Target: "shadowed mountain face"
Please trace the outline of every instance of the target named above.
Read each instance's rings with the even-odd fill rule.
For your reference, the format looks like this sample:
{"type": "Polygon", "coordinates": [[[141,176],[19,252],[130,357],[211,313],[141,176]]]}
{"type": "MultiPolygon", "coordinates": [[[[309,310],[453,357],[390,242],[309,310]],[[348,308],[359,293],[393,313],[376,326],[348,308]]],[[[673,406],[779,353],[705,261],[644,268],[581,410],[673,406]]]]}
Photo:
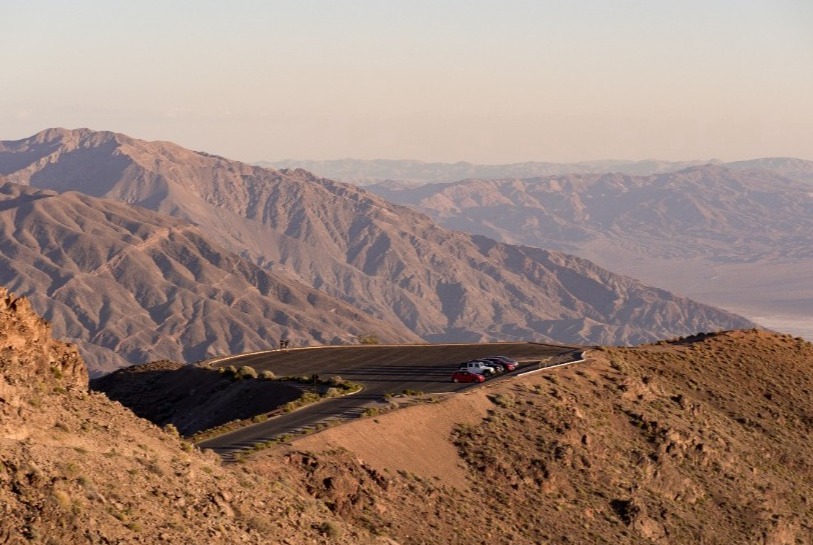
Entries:
{"type": "Polygon", "coordinates": [[[213,244],[193,225],[140,208],[71,192],[62,194],[6,183],[0,185],[0,284],[27,295],[52,323],[58,335],[80,345],[92,372],[110,371],[125,364],[153,360],[159,355],[179,361],[193,361],[211,356],[271,348],[280,338],[290,338],[294,344],[353,342],[358,335],[374,333],[385,340],[414,341],[419,338],[404,328],[386,324],[314,289],[261,268],[213,244]]]}
{"type": "Polygon", "coordinates": [[[410,205],[429,214],[448,227],[476,233],[507,242],[553,248],[586,257],[607,267],[740,312],[760,320],[776,313],[804,321],[813,305],[813,291],[810,281],[813,262],[813,185],[803,179],[813,163],[797,160],[767,159],[725,166],[696,167],[673,173],[641,177],[617,174],[561,176],[523,179],[473,180],[396,189],[391,186],[372,186],[368,188],[392,201],[410,205]]]}
{"type": "Polygon", "coordinates": [[[738,317],[607,272],[589,262],[554,252],[505,244],[442,229],[426,216],[393,204],[356,187],[319,178],[305,171],[274,171],[184,149],[169,143],[140,141],[118,134],[79,130],[50,129],[25,140],[0,143],[0,172],[13,182],[62,191],[68,189],[136,204],[195,224],[206,237],[274,273],[296,279],[395,327],[405,327],[429,341],[527,340],[555,340],[570,343],[633,343],[700,331],[747,327],[752,324],[738,317]]]}

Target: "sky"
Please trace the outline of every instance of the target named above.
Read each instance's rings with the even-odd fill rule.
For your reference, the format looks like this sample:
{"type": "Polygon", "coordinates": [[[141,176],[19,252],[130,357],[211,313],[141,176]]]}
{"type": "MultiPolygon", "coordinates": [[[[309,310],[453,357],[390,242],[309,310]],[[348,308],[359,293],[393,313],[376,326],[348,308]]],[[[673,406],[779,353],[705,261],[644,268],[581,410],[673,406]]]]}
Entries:
{"type": "Polygon", "coordinates": [[[106,129],[146,140],[168,140],[190,148],[245,161],[296,159],[394,159],[491,164],[530,161],[747,159],[779,155],[813,160],[813,0],[409,0],[138,0],[0,0],[0,140],[18,140],[50,127],[106,129]]]}

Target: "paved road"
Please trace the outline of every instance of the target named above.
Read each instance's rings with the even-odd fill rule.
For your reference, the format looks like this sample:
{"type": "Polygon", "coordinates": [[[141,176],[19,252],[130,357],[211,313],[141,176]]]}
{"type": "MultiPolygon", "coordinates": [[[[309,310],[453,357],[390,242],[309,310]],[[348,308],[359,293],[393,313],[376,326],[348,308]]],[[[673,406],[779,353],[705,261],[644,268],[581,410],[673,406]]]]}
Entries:
{"type": "Polygon", "coordinates": [[[356,418],[369,407],[381,402],[386,394],[394,394],[409,390],[431,393],[458,392],[474,385],[452,383],[450,377],[459,362],[492,355],[507,355],[521,362],[520,368],[509,374],[516,374],[540,366],[541,362],[564,361],[578,353],[580,347],[531,343],[487,343],[479,344],[368,346],[345,346],[293,349],[286,351],[271,351],[222,359],[208,364],[213,367],[234,366],[251,366],[259,371],[270,370],[278,376],[309,376],[316,374],[323,378],[337,376],[362,384],[365,390],[350,396],[327,400],[199,443],[198,447],[211,449],[227,459],[257,443],[271,440],[285,434],[295,433],[331,420],[356,418]]]}

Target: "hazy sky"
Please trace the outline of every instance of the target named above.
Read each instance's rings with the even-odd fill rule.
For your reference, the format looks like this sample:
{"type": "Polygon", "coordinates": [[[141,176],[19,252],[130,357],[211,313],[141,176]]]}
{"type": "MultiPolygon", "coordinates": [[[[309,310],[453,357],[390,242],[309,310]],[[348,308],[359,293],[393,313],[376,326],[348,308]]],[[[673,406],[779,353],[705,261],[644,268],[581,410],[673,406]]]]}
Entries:
{"type": "Polygon", "coordinates": [[[792,156],[813,160],[813,0],[433,0],[229,0],[0,0],[0,140],[19,139],[53,126],[110,130],[149,140],[170,140],[190,148],[244,160],[378,158],[488,163],[605,159],[742,159],[769,156],[792,156]]]}

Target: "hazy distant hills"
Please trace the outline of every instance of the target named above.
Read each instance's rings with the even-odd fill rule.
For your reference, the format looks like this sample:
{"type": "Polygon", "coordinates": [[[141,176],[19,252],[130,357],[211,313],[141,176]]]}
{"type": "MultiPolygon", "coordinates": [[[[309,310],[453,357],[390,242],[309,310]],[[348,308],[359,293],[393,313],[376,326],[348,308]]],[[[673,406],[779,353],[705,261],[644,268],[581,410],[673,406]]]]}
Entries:
{"type": "Polygon", "coordinates": [[[320,176],[351,183],[362,185],[391,181],[413,184],[453,182],[469,178],[519,178],[580,173],[597,173],[616,172],[642,175],[676,171],[692,166],[719,162],[715,161],[695,161],[673,162],[652,160],[638,161],[621,161],[607,160],[570,163],[530,162],[496,165],[481,165],[465,162],[449,163],[427,162],[408,160],[373,160],[342,159],[321,161],[311,160],[259,161],[257,165],[275,169],[288,168],[303,168],[320,176]]]}
{"type": "MultiPolygon", "coordinates": [[[[0,172],[8,181],[58,191],[74,190],[139,205],[196,225],[201,236],[277,275],[270,283],[299,282],[340,300],[393,328],[385,340],[402,340],[406,329],[428,341],[551,340],[572,343],[625,344],[704,331],[751,326],[747,320],[608,272],[585,260],[541,249],[497,243],[488,238],[447,231],[424,215],[386,201],[355,186],[317,177],[305,171],[276,171],[191,151],[166,142],[146,142],[110,132],[52,129],[20,141],[0,143],[0,172]]],[[[199,307],[188,304],[176,319],[206,329],[199,307]]],[[[149,286],[163,277],[163,268],[144,270],[143,283],[149,286]]],[[[311,333],[299,335],[296,324],[289,325],[291,340],[305,342],[316,337],[311,333]]],[[[207,302],[213,295],[205,289],[213,280],[206,277],[194,291],[207,302]]],[[[251,343],[230,340],[224,333],[224,346],[237,353],[251,343]]],[[[42,290],[42,285],[21,289],[11,278],[12,289],[25,296],[42,290]]],[[[93,267],[117,258],[121,250],[114,250],[99,256],[93,267]]],[[[51,266],[58,268],[70,258],[56,253],[51,266]]],[[[209,328],[217,331],[230,330],[229,318],[209,328]]],[[[142,358],[178,357],[154,350],[142,358]]],[[[176,249],[180,253],[209,255],[203,249],[176,249]]],[[[113,304],[107,312],[113,320],[119,307],[113,304]]],[[[255,309],[245,312],[247,329],[255,309]]],[[[53,244],[60,246],[63,235],[53,236],[53,244]]],[[[20,231],[12,221],[3,229],[20,231]]],[[[164,290],[168,301],[173,302],[177,296],[164,290]]],[[[276,312],[270,302],[262,312],[276,312]]]]}
{"type": "Polygon", "coordinates": [[[724,164],[725,167],[737,170],[761,170],[771,172],[793,180],[807,182],[813,182],[813,161],[809,161],[792,158],[763,158],[753,160],[733,162],[724,164]]]}
{"type": "Polygon", "coordinates": [[[717,160],[675,161],[644,160],[640,161],[605,160],[569,163],[529,162],[494,165],[479,165],[466,162],[448,163],[435,163],[410,160],[362,160],[356,159],[259,161],[257,165],[275,169],[288,168],[302,168],[321,176],[362,186],[376,184],[387,186],[407,187],[433,183],[448,183],[468,179],[517,179],[574,174],[598,174],[615,173],[642,176],[675,172],[694,166],[719,165],[736,170],[765,170],[796,181],[813,182],[813,162],[794,158],[764,158],[760,159],[723,163],[717,160]]]}
{"type": "Polygon", "coordinates": [[[267,271],[208,242],[199,229],[187,223],[137,207],[71,192],[60,194],[4,182],[0,189],[0,284],[18,293],[26,293],[36,308],[40,308],[61,336],[79,344],[92,372],[109,371],[128,363],[148,361],[159,356],[180,361],[193,361],[211,356],[263,349],[294,332],[299,342],[330,343],[355,342],[357,335],[372,334],[392,340],[415,341],[419,338],[402,327],[389,325],[309,287],[267,271]]]}
{"type": "Polygon", "coordinates": [[[474,180],[410,187],[382,184],[367,188],[393,201],[411,205],[428,213],[448,227],[489,236],[501,241],[557,249],[583,256],[616,270],[694,297],[743,312],[752,317],[797,321],[790,329],[808,328],[813,307],[813,185],[805,181],[813,163],[791,159],[765,159],[720,166],[693,167],[676,172],[645,176],[617,174],[581,174],[520,179],[474,180]]]}

